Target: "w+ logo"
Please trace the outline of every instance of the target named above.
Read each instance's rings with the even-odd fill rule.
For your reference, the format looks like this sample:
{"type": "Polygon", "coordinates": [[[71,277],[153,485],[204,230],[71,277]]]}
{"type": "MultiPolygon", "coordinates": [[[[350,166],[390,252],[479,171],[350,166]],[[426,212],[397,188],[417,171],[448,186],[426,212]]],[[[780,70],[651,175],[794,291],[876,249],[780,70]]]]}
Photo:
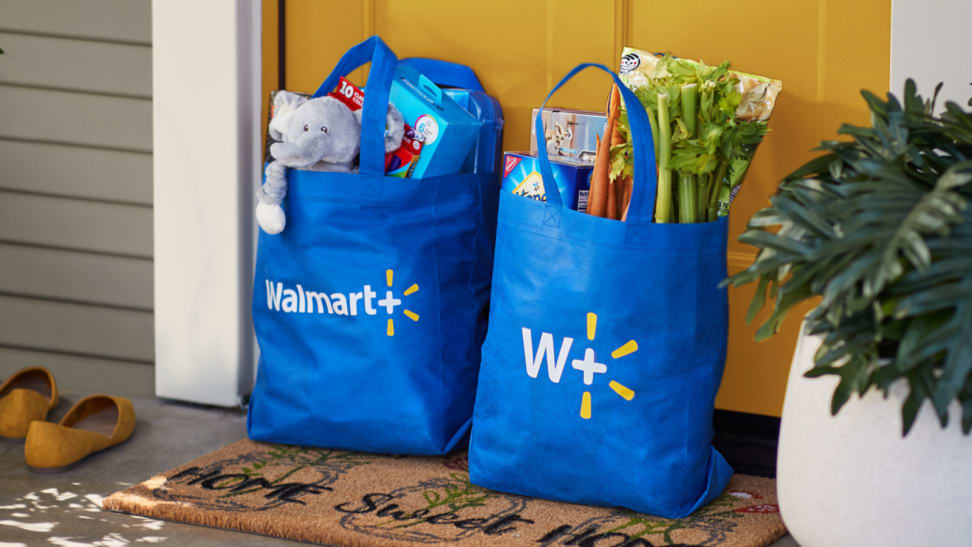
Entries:
{"type": "MultiPolygon", "coordinates": [[[[522,332],[526,371],[529,377],[537,378],[543,361],[546,360],[548,377],[551,382],[556,383],[560,382],[574,339],[570,337],[563,337],[559,351],[555,355],[553,334],[542,331],[539,343],[535,352],[531,329],[523,327],[522,332]]],[[[583,359],[572,359],[571,367],[581,372],[584,386],[593,385],[596,374],[604,374],[608,372],[608,364],[598,362],[595,350],[588,346],[584,352],[583,359]]],[[[611,352],[611,358],[615,360],[631,354],[639,349],[636,340],[630,340],[611,352]]],[[[628,401],[634,398],[636,392],[612,379],[607,385],[619,396],[628,401]]],[[[591,419],[591,395],[589,391],[583,391],[579,415],[584,419],[591,419]]],[[[597,317],[596,313],[587,313],[587,339],[592,342],[596,337],[597,317]]]]}

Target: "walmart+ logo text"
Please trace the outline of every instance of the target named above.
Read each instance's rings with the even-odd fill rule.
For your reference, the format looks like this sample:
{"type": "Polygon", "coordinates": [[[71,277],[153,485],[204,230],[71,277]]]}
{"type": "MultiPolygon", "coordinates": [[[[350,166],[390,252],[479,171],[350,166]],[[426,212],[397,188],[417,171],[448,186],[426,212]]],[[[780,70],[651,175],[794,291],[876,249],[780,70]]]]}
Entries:
{"type": "MultiPolygon", "coordinates": [[[[267,307],[272,311],[288,313],[337,315],[353,317],[359,315],[374,316],[380,313],[389,316],[386,325],[386,336],[394,336],[394,322],[392,317],[399,306],[403,306],[403,298],[420,291],[418,284],[412,284],[402,292],[402,298],[397,298],[392,288],[394,280],[394,272],[390,268],[386,272],[386,282],[387,288],[382,297],[368,284],[364,284],[361,291],[354,291],[345,293],[316,291],[307,290],[299,283],[289,287],[282,282],[275,282],[269,279],[265,280],[267,303],[267,307]]],[[[419,322],[419,315],[411,310],[402,308],[402,313],[414,322],[419,322]]]]}

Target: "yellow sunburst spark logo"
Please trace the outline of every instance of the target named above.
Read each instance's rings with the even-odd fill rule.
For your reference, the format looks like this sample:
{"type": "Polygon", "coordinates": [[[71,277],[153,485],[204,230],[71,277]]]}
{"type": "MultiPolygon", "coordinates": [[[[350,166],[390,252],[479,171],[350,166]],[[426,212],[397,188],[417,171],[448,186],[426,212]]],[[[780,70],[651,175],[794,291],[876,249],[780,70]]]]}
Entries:
{"type": "MultiPolygon", "coordinates": [[[[632,339],[610,353],[613,360],[619,359],[638,351],[637,342],[632,339]]],[[[608,385],[616,394],[627,401],[631,401],[636,394],[633,390],[614,380],[610,380],[608,385]]],[[[593,382],[587,382],[586,369],[592,361],[596,365],[594,361],[594,351],[591,347],[585,350],[585,360],[575,360],[571,363],[573,368],[585,371],[585,384],[589,385],[593,382]],[[589,354],[591,360],[587,360],[589,354]]],[[[581,402],[580,415],[583,419],[591,419],[591,395],[589,391],[584,391],[581,402]]],[[[587,313],[587,337],[589,341],[594,341],[596,335],[597,317],[596,313],[587,313]]],[[[607,366],[602,364],[603,372],[607,372],[607,366]]],[[[601,370],[600,366],[597,370],[601,370]]]]}
{"type": "MultiPolygon", "coordinates": [[[[385,306],[390,315],[396,306],[402,304],[402,300],[395,298],[391,289],[394,283],[394,271],[391,269],[386,269],[386,282],[388,290],[384,299],[378,301],[378,306],[385,306]]],[[[395,335],[394,319],[390,316],[387,320],[386,335],[390,337],[395,335]]],[[[408,318],[414,322],[419,322],[420,315],[408,309],[403,308],[402,313],[408,318]]],[[[414,283],[407,288],[402,293],[403,297],[411,295],[419,291],[419,285],[414,283]]]]}

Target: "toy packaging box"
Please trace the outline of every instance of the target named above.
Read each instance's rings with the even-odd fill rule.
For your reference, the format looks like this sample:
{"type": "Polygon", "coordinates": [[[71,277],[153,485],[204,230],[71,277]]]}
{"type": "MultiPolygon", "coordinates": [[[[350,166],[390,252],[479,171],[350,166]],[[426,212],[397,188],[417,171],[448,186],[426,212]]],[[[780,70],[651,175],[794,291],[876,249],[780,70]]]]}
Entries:
{"type": "Polygon", "coordinates": [[[482,124],[427,78],[411,67],[398,65],[390,93],[390,100],[402,114],[407,125],[413,128],[422,145],[421,154],[411,173],[411,177],[418,178],[461,173],[476,143],[482,124]]]}
{"type": "MultiPolygon", "coordinates": [[[[504,157],[504,172],[501,190],[541,201],[546,201],[546,194],[537,156],[523,153],[507,152],[504,157]]],[[[586,213],[589,184],[593,166],[569,162],[551,161],[551,169],[565,206],[586,213]]]]}
{"type": "MultiPolygon", "coordinates": [[[[603,134],[607,116],[597,112],[554,108],[544,108],[542,117],[547,146],[548,158],[560,161],[570,161],[593,165],[596,154],[596,137],[603,134]]],[[[530,154],[537,155],[535,124],[538,109],[533,109],[531,120],[531,147],[530,154]]]]}

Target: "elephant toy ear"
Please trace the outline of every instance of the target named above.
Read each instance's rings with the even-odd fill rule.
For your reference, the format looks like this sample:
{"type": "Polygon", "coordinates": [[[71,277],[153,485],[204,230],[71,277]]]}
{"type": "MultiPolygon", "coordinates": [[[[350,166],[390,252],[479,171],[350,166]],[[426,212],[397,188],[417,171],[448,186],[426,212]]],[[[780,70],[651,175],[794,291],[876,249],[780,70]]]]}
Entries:
{"type": "Polygon", "coordinates": [[[308,101],[308,97],[305,95],[282,90],[277,92],[274,96],[273,103],[273,114],[268,126],[268,131],[272,139],[276,141],[282,141],[285,133],[287,124],[292,117],[297,108],[308,101]]]}
{"type": "Polygon", "coordinates": [[[405,134],[403,114],[390,102],[386,116],[386,127],[384,135],[385,149],[386,153],[396,150],[400,147],[405,134]]]}
{"type": "Polygon", "coordinates": [[[355,120],[359,126],[362,124],[363,110],[363,108],[359,108],[359,109],[352,111],[353,116],[355,120]]]}
{"type": "Polygon", "coordinates": [[[278,115],[271,119],[268,126],[268,132],[271,139],[278,142],[282,141],[283,139],[284,128],[286,124],[286,119],[290,116],[284,115],[278,115]]]}

